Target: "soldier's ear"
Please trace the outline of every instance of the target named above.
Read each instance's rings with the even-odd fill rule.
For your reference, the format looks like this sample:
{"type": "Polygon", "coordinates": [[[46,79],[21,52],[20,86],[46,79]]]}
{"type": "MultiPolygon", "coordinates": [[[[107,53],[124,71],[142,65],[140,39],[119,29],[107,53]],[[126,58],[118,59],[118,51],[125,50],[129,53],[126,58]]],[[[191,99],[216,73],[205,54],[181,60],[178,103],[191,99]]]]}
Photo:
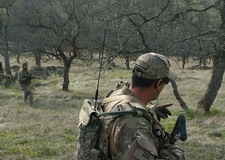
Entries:
{"type": "Polygon", "coordinates": [[[163,85],[164,83],[165,82],[161,79],[157,80],[159,81],[159,85],[163,85]]]}
{"type": "Polygon", "coordinates": [[[159,79],[154,82],[154,84],[155,82],[154,87],[157,89],[161,82],[159,81],[161,79],[159,79]]]}
{"type": "Polygon", "coordinates": [[[160,90],[162,90],[163,86],[164,88],[164,83],[162,79],[158,79],[157,81],[156,79],[155,86],[154,84],[155,89],[160,90]]]}

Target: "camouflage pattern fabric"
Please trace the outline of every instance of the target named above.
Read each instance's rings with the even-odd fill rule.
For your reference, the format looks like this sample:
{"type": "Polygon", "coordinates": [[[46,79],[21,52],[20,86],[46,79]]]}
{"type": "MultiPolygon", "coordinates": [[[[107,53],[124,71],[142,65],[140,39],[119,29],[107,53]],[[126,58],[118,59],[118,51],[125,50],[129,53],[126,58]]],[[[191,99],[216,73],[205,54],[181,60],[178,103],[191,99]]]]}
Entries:
{"type": "MultiPolygon", "coordinates": [[[[169,160],[184,160],[184,151],[180,148],[174,144],[163,144],[160,138],[155,136],[154,132],[155,128],[154,124],[157,120],[148,121],[142,117],[137,117],[129,115],[124,116],[120,116],[108,126],[112,127],[110,132],[109,141],[109,155],[110,159],[115,160],[122,160],[122,159],[126,160],[130,159],[145,160],[154,160],[158,159],[169,160]]],[[[129,106],[134,107],[142,108],[148,110],[145,106],[137,103],[129,102],[126,100],[120,100],[112,102],[105,105],[105,111],[109,112],[117,110],[125,111],[123,110],[129,110],[129,106]]],[[[122,94],[135,96],[127,86],[124,86],[122,89],[116,90],[109,96],[124,95],[122,94]]]]}
{"type": "Polygon", "coordinates": [[[85,99],[81,107],[81,109],[79,115],[80,122],[78,126],[79,128],[79,132],[77,142],[77,150],[75,154],[76,159],[79,160],[96,160],[100,159],[103,160],[107,160],[107,156],[108,154],[107,152],[108,148],[107,141],[104,137],[106,134],[105,129],[105,125],[101,119],[101,118],[97,116],[97,112],[98,113],[102,111],[96,109],[95,106],[95,102],[89,99],[85,99]],[[103,139],[99,140],[100,135],[102,135],[103,139]],[[100,145],[99,141],[101,141],[100,145]]]}
{"type": "Polygon", "coordinates": [[[30,85],[31,83],[32,76],[28,71],[24,70],[20,71],[18,74],[18,78],[20,85],[30,85]]]}
{"type": "Polygon", "coordinates": [[[139,77],[143,77],[149,79],[158,79],[162,78],[167,77],[171,80],[175,80],[177,77],[177,76],[170,68],[170,64],[168,59],[164,56],[160,54],[149,52],[151,53],[147,53],[140,56],[135,62],[134,70],[133,70],[139,77]],[[141,71],[136,70],[135,68],[139,68],[141,71]]]}
{"type": "Polygon", "coordinates": [[[22,89],[23,92],[24,90],[24,101],[26,102],[29,97],[30,104],[32,105],[33,103],[33,94],[30,87],[29,86],[31,83],[32,76],[28,71],[24,70],[23,70],[19,72],[18,75],[18,80],[22,89]]]}
{"type": "MultiPolygon", "coordinates": [[[[101,124],[100,119],[98,119],[93,116],[92,115],[90,123],[86,125],[86,126],[81,123],[79,125],[79,132],[80,130],[78,141],[78,146],[76,155],[76,159],[79,160],[86,160],[93,159],[94,154],[90,153],[91,152],[90,149],[94,149],[98,147],[98,137],[100,133],[101,127],[100,122],[101,124]]],[[[95,159],[97,159],[96,157],[95,159]]]]}

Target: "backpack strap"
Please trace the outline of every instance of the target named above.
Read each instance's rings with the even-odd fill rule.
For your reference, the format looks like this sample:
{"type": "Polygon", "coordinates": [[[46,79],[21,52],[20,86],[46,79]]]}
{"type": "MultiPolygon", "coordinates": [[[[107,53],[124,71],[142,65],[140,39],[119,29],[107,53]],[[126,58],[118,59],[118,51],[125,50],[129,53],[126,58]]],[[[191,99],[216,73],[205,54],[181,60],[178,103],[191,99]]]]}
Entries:
{"type": "Polygon", "coordinates": [[[153,118],[143,109],[139,108],[136,108],[130,111],[126,111],[110,112],[106,112],[100,113],[96,116],[98,117],[113,116],[119,116],[130,115],[134,116],[143,117],[149,121],[153,118]]]}
{"type": "MultiPolygon", "coordinates": [[[[129,115],[140,116],[146,115],[147,112],[148,117],[149,117],[150,114],[151,120],[152,118],[154,122],[160,126],[161,126],[159,121],[158,121],[156,117],[154,117],[153,113],[149,114],[148,111],[147,111],[144,109],[145,103],[144,105],[142,101],[139,101],[141,100],[137,98],[137,97],[129,95],[120,95],[116,96],[113,96],[104,98],[101,102],[102,104],[103,105],[107,103],[119,100],[127,100],[135,103],[139,103],[140,105],[137,105],[137,106],[132,104],[134,108],[133,109],[132,111],[127,111],[129,112],[125,111],[111,112],[113,116],[114,115],[119,115],[117,114],[125,115],[129,115]],[[143,107],[137,107],[139,106],[141,105],[141,106],[143,107]],[[131,113],[132,112],[134,113],[131,113]]],[[[108,114],[108,112],[103,112],[103,117],[104,113],[108,114]]],[[[143,117],[146,118],[146,117],[146,116],[143,117]]],[[[150,119],[148,118],[146,119],[150,119]]]]}
{"type": "Polygon", "coordinates": [[[104,104],[114,101],[119,100],[127,100],[139,103],[143,106],[146,106],[143,104],[144,103],[140,101],[137,97],[129,95],[117,95],[119,96],[114,96],[108,97],[103,99],[101,103],[104,104]]]}

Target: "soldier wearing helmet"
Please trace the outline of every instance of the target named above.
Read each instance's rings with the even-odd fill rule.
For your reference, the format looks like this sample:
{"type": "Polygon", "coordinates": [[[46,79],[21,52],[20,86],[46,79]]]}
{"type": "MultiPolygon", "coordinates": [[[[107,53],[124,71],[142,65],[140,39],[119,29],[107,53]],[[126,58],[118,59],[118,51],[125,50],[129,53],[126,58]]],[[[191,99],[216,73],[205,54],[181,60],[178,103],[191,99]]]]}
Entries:
{"type": "MultiPolygon", "coordinates": [[[[151,160],[161,159],[168,160],[181,160],[185,159],[184,152],[181,148],[174,144],[169,144],[165,142],[165,133],[155,115],[152,111],[150,121],[141,116],[124,115],[124,116],[113,117],[109,120],[106,130],[108,133],[108,158],[114,160],[128,160],[133,159],[142,160],[146,159],[151,160]]],[[[141,109],[149,112],[148,104],[152,101],[157,99],[164,88],[171,80],[176,80],[177,76],[170,68],[170,64],[167,58],[161,54],[153,53],[147,53],[140,56],[135,63],[132,74],[132,83],[124,85],[118,89],[114,90],[113,92],[109,92],[106,97],[108,98],[115,99],[112,101],[104,102],[103,110],[106,112],[111,112],[128,111],[136,109],[141,109]],[[117,97],[122,95],[127,95],[134,98],[117,99],[117,97]]]]}

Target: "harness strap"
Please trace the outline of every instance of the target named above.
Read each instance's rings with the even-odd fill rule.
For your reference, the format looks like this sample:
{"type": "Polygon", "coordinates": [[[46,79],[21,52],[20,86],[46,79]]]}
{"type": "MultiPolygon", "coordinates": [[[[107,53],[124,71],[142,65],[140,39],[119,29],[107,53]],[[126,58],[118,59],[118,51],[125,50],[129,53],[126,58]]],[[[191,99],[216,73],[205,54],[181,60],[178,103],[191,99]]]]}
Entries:
{"type": "Polygon", "coordinates": [[[114,96],[108,97],[103,99],[101,103],[104,104],[114,101],[119,100],[127,100],[139,103],[143,106],[146,106],[142,103],[144,102],[142,102],[137,98],[133,96],[129,95],[117,95],[119,96],[114,96]]]}
{"type": "Polygon", "coordinates": [[[129,115],[143,117],[149,121],[153,118],[143,109],[139,108],[135,108],[135,109],[129,111],[125,111],[111,112],[105,112],[97,114],[97,117],[101,117],[104,116],[102,117],[109,116],[120,116],[129,115]]]}

